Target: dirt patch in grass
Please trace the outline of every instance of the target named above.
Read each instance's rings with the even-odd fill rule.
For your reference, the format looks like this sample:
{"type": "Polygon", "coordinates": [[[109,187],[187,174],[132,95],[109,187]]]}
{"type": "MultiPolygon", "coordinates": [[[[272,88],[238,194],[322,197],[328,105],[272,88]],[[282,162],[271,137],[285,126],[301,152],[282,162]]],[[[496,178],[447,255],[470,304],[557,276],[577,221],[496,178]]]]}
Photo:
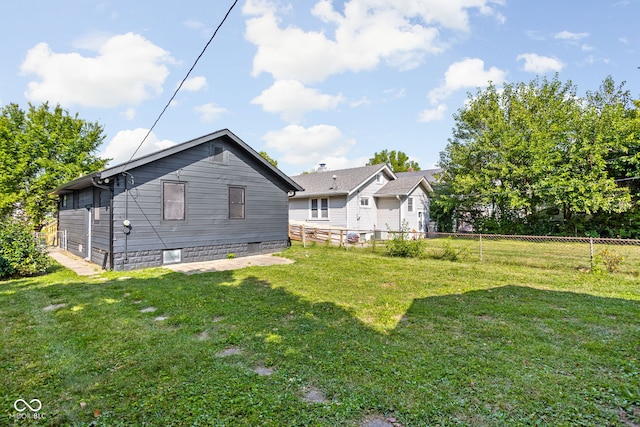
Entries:
{"type": "Polygon", "coordinates": [[[361,427],[401,427],[402,425],[397,422],[395,418],[388,418],[380,414],[372,414],[363,420],[359,425],[361,427]]]}
{"type": "Polygon", "coordinates": [[[148,308],[141,309],[140,312],[143,313],[151,313],[156,311],[156,308],[154,307],[146,307],[148,308]]]}
{"type": "Polygon", "coordinates": [[[203,331],[197,336],[199,341],[203,341],[209,338],[209,334],[207,330],[203,331]]]}
{"type": "Polygon", "coordinates": [[[236,355],[240,355],[243,353],[242,349],[241,349],[237,347],[229,347],[216,354],[217,357],[226,357],[236,355]]]}
{"type": "Polygon", "coordinates": [[[54,311],[67,306],[69,304],[65,303],[60,303],[58,304],[54,304],[47,306],[43,308],[43,311],[54,311]]]}
{"type": "Polygon", "coordinates": [[[168,319],[170,317],[168,316],[159,316],[155,318],[154,317],[154,321],[163,321],[168,319]]]}
{"type": "Polygon", "coordinates": [[[270,368],[262,366],[259,366],[252,370],[257,374],[263,376],[269,376],[273,374],[274,370],[273,368],[270,368]]]}
{"type": "Polygon", "coordinates": [[[311,385],[302,388],[302,395],[301,399],[305,402],[310,403],[326,403],[327,399],[323,392],[317,388],[311,385]]]}

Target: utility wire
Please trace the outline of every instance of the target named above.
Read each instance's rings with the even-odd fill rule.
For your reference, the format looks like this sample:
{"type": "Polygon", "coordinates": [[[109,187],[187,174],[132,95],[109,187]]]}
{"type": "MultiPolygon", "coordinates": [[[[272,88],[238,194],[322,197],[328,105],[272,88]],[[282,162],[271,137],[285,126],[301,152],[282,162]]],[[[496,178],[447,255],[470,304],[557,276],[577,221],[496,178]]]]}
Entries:
{"type": "Polygon", "coordinates": [[[172,102],[193,70],[203,55],[234,8],[239,0],[234,0],[234,1],[210,38],[180,83],[169,100],[164,107],[140,143],[127,162],[121,167],[121,174],[140,149],[172,102]]]}

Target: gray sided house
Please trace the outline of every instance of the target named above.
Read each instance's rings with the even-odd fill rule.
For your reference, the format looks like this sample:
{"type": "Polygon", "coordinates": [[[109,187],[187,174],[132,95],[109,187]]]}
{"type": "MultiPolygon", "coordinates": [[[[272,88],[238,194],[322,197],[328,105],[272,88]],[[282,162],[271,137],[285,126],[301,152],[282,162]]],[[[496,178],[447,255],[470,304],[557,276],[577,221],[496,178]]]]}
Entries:
{"type": "Polygon", "coordinates": [[[375,232],[378,238],[386,238],[386,230],[398,231],[405,222],[409,229],[418,233],[426,232],[429,219],[429,198],[433,191],[424,174],[409,175],[396,174],[385,164],[354,168],[310,173],[291,177],[306,190],[296,193],[289,201],[289,217],[291,222],[312,224],[322,227],[336,227],[359,233],[361,239],[370,239],[375,232]]]}
{"type": "Polygon", "coordinates": [[[288,196],[303,189],[231,132],[225,129],[77,179],[57,188],[53,193],[59,196],[58,229],[67,231],[67,250],[107,269],[122,270],[160,266],[169,263],[203,261],[224,258],[230,255],[239,256],[279,251],[288,245],[288,196]]]}

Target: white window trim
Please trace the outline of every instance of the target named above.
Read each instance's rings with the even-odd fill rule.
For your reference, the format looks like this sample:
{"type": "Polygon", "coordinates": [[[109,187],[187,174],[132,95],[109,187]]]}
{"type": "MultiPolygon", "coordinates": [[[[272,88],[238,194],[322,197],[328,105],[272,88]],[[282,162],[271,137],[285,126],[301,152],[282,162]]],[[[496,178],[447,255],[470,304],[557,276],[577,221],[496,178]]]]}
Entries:
{"type": "Polygon", "coordinates": [[[330,199],[327,197],[315,197],[309,199],[309,210],[308,217],[310,221],[330,221],[330,199]],[[327,200],[327,217],[322,217],[322,200],[327,200]],[[318,216],[313,218],[313,211],[312,207],[313,203],[313,200],[317,200],[317,206],[318,216]]]}
{"type": "Polygon", "coordinates": [[[368,196],[362,196],[360,197],[359,206],[362,208],[368,209],[371,208],[371,198],[368,196]],[[364,202],[366,199],[366,204],[363,204],[363,200],[364,202]]]}

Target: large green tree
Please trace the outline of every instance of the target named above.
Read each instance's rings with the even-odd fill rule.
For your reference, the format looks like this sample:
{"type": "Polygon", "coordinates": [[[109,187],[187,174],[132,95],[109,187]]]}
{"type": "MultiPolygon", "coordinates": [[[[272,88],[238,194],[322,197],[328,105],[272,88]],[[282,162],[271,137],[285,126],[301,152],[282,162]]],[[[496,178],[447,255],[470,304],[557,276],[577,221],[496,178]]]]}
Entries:
{"type": "Polygon", "coordinates": [[[552,79],[536,79],[528,83],[505,84],[501,90],[493,85],[470,96],[469,101],[455,116],[454,133],[441,157],[440,165],[445,169],[443,179],[447,182],[449,194],[444,206],[454,206],[459,218],[472,223],[478,230],[492,232],[528,232],[547,233],[557,231],[576,234],[592,214],[624,212],[632,206],[628,189],[617,184],[608,164],[613,152],[624,151],[630,139],[628,94],[608,77],[597,92],[580,97],[572,82],[561,82],[556,76],[552,79]],[[553,230],[551,219],[561,219],[560,230],[553,230]]]}
{"type": "Polygon", "coordinates": [[[418,163],[409,159],[408,155],[401,151],[392,150],[390,151],[385,149],[380,152],[376,152],[373,157],[369,159],[367,165],[388,164],[394,172],[405,172],[409,170],[419,171],[420,167],[418,163]]]}
{"type": "Polygon", "coordinates": [[[104,139],[103,129],[99,124],[88,122],[79,118],[77,114],[73,116],[59,106],[50,108],[47,102],[39,106],[30,105],[26,112],[16,104],[5,105],[0,111],[0,217],[20,216],[37,230],[48,216],[52,216],[56,208],[55,199],[48,193],[61,184],[68,181],[103,168],[108,160],[98,158],[94,154],[104,139]]]}

